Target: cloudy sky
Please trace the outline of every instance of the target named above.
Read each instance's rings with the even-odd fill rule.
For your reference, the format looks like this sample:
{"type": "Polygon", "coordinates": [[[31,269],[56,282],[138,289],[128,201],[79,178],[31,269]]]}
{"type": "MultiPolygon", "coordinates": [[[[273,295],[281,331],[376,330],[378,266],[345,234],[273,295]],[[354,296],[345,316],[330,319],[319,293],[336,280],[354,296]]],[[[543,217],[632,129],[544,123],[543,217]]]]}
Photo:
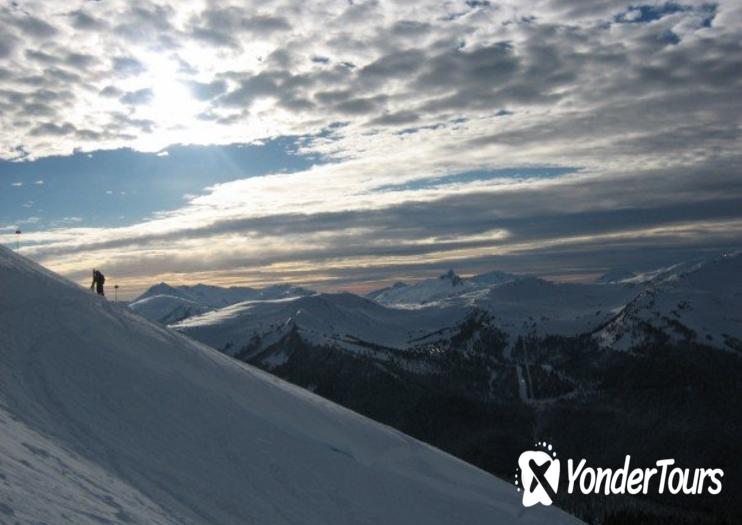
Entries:
{"type": "Polygon", "coordinates": [[[303,283],[321,289],[365,290],[394,280],[433,275],[451,266],[464,275],[491,269],[532,272],[562,280],[586,280],[609,268],[641,269],[742,245],[742,174],[740,170],[742,108],[742,3],[735,0],[643,4],[618,0],[390,1],[18,1],[0,3],[0,243],[14,246],[18,227],[24,254],[82,283],[96,265],[129,296],[156,282],[264,285],[277,282],[303,283]]]}

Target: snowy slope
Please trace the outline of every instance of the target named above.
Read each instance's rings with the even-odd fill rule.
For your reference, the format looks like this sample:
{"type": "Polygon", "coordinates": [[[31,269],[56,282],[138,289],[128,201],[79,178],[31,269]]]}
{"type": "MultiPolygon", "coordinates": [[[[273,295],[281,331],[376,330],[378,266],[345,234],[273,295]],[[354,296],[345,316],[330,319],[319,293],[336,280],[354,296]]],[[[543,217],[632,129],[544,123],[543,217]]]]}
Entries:
{"type": "Polygon", "coordinates": [[[74,285],[0,247],[0,521],[30,523],[244,524],[248,523],[293,524],[361,523],[410,524],[572,523],[576,521],[552,507],[523,510],[514,487],[441,452],[149,322],[74,285]]]}
{"type": "Polygon", "coordinates": [[[375,290],[366,294],[366,298],[373,300],[375,300],[380,297],[383,296],[389,292],[411,286],[404,282],[398,281],[392,285],[387,287],[375,290]]]}
{"type": "Polygon", "coordinates": [[[665,337],[675,342],[695,342],[729,350],[742,351],[742,254],[733,254],[698,263],[678,265],[671,270],[665,270],[656,274],[646,287],[609,322],[594,335],[603,346],[615,349],[626,350],[643,343],[651,343],[665,337]]]}
{"type": "Polygon", "coordinates": [[[470,310],[456,307],[405,309],[389,308],[349,293],[323,294],[286,300],[245,302],[199,316],[187,319],[171,327],[201,341],[208,341],[211,346],[234,355],[257,338],[261,342],[254,345],[254,350],[260,350],[281,339],[291,331],[296,330],[305,342],[322,345],[330,345],[354,351],[367,349],[370,345],[392,349],[402,350],[461,321],[470,310]]]}
{"type": "Polygon", "coordinates": [[[313,291],[301,287],[290,285],[275,285],[262,289],[256,289],[245,287],[233,287],[227,288],[201,284],[190,286],[171,286],[165,283],[161,283],[151,287],[130,304],[130,308],[146,319],[164,324],[171,324],[205,312],[250,300],[271,300],[312,295],[313,291]]]}
{"type": "Polygon", "coordinates": [[[193,316],[202,314],[210,310],[210,307],[178,296],[164,294],[149,296],[135,301],[129,304],[129,307],[138,314],[149,320],[158,322],[164,324],[171,324],[193,316]]]}
{"type": "Polygon", "coordinates": [[[484,295],[475,300],[476,305],[494,316],[499,327],[510,335],[512,341],[519,335],[577,335],[589,332],[606,323],[619,310],[638,293],[638,288],[628,285],[555,283],[534,277],[527,277],[493,287],[484,295]]]}
{"type": "Polygon", "coordinates": [[[406,306],[421,305],[453,296],[460,295],[477,287],[472,283],[464,280],[451,270],[435,279],[427,279],[411,285],[401,286],[396,286],[368,294],[376,301],[381,304],[406,306]]]}
{"type": "Polygon", "coordinates": [[[135,302],[148,298],[162,295],[180,298],[195,303],[212,308],[218,308],[253,298],[257,290],[246,287],[234,287],[226,288],[201,284],[190,286],[171,286],[164,282],[151,287],[136,299],[135,302]]]}
{"type": "Polygon", "coordinates": [[[249,300],[266,300],[311,295],[313,291],[298,286],[288,285],[274,285],[261,289],[257,289],[246,287],[223,287],[201,284],[190,286],[171,286],[166,283],[161,283],[150,288],[137,298],[134,303],[151,297],[162,295],[176,297],[214,309],[223,307],[249,300]]]}

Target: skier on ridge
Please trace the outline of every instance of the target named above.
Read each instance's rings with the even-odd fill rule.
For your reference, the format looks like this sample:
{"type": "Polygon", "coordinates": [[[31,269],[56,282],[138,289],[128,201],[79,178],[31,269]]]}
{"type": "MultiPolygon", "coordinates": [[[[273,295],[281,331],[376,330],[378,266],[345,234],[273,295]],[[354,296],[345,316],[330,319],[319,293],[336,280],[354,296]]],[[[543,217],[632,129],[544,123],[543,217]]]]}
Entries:
{"type": "Polygon", "coordinates": [[[99,271],[93,268],[93,281],[90,288],[92,291],[94,286],[98,295],[104,296],[104,290],[105,276],[99,271]]]}

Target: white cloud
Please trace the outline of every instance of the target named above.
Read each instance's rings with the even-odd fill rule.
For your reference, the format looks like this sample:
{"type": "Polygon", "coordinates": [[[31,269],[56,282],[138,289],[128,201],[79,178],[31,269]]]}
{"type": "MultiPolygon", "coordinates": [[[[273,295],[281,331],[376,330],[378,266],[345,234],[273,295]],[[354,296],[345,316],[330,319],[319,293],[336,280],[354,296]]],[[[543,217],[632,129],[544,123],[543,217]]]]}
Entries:
{"type": "Polygon", "coordinates": [[[322,278],[348,265],[360,266],[375,256],[378,265],[409,264],[412,259],[431,261],[559,245],[559,239],[612,239],[617,225],[606,218],[611,210],[664,210],[656,219],[627,227],[624,232],[651,231],[676,240],[677,208],[690,207],[711,238],[727,239],[714,224],[739,225],[702,204],[740,196],[739,159],[742,7],[730,0],[709,9],[705,1],[688,0],[689,9],[645,23],[615,23],[616,15],[638,16],[626,1],[576,3],[553,0],[472,7],[463,2],[203,2],[117,2],[38,2],[33,23],[21,9],[0,9],[0,151],[15,159],[21,150],[35,157],[126,146],[164,156],[172,144],[244,143],[279,136],[303,136],[300,151],[336,161],[294,174],[279,174],[228,182],[185,197],[183,207],[123,228],[73,228],[64,223],[54,230],[28,233],[37,245],[26,249],[69,271],[95,257],[134,274],[134,266],[200,272],[210,266],[234,273],[246,265],[279,279],[321,263],[329,268],[322,278]],[[546,165],[580,167],[582,172],[556,180],[496,178],[454,181],[442,186],[423,185],[422,180],[467,171],[546,165]],[[436,209],[446,203],[468,202],[449,223],[441,222],[436,209]],[[572,214],[606,221],[602,231],[564,217],[572,214]],[[377,216],[383,213],[410,223],[407,235],[377,216]],[[533,231],[532,223],[567,224],[560,231],[533,231]],[[291,216],[305,216],[306,231],[299,220],[283,231],[280,222],[291,216]],[[377,191],[380,186],[406,184],[402,191],[377,191]],[[463,242],[453,247],[446,234],[463,242]]]}
{"type": "MultiPolygon", "coordinates": [[[[683,124],[697,129],[710,122],[733,127],[729,112],[738,93],[733,71],[739,51],[739,27],[727,23],[740,13],[734,1],[720,2],[714,13],[700,1],[686,2],[694,8],[648,23],[612,23],[616,14],[632,15],[627,2],[601,2],[599,6],[577,8],[558,0],[531,3],[507,2],[473,8],[463,3],[366,3],[354,5],[338,0],[273,4],[178,2],[156,1],[133,4],[122,0],[100,3],[77,1],[63,5],[49,1],[35,5],[33,22],[21,9],[4,8],[0,15],[3,32],[14,39],[1,63],[2,104],[16,111],[3,111],[2,151],[10,152],[20,144],[34,156],[126,146],[157,153],[173,143],[235,143],[281,135],[315,133],[337,120],[351,123],[337,132],[336,155],[364,156],[375,146],[382,146],[404,127],[436,126],[450,118],[465,118],[482,123],[457,130],[456,143],[513,128],[568,126],[587,150],[635,132],[637,139],[678,132],[683,124]],[[705,96],[681,99],[690,84],[707,91],[705,96]],[[669,30],[680,36],[677,46],[661,40],[669,30]],[[514,114],[505,124],[495,116],[504,109],[514,114]],[[21,41],[31,26],[33,39],[21,41]],[[674,109],[683,102],[683,118],[674,109]],[[660,118],[647,119],[646,109],[660,118]],[[586,115],[597,120],[584,126],[586,115]]],[[[545,135],[540,142],[544,153],[560,154],[559,137],[545,135]]],[[[452,135],[444,129],[430,135],[438,146],[452,146],[452,135]]],[[[703,140],[703,133],[677,138],[686,147],[703,140]]],[[[488,155],[515,149],[504,142],[488,155]]],[[[636,158],[636,151],[627,151],[621,157],[636,158]]],[[[693,151],[703,151],[704,143],[698,143],[693,151]]]]}

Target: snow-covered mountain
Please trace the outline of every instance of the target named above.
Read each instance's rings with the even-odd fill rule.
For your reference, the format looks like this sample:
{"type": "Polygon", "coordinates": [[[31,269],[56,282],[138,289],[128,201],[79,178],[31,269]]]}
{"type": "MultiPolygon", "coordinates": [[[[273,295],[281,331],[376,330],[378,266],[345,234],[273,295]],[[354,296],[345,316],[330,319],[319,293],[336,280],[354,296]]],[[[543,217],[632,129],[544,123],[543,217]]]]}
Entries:
{"type": "Polygon", "coordinates": [[[524,509],[513,486],[433,448],[159,326],[150,323],[120,305],[113,304],[0,247],[0,521],[10,523],[67,523],[226,524],[263,523],[280,524],[375,523],[410,524],[575,523],[574,519],[553,507],[524,509]]]}
{"type": "Polygon", "coordinates": [[[400,282],[390,287],[370,292],[366,297],[384,305],[406,307],[414,307],[457,298],[464,296],[470,293],[485,289],[495,285],[515,280],[517,276],[503,272],[495,271],[465,279],[456,274],[452,269],[436,278],[423,280],[410,285],[400,282]]]}
{"type": "Polygon", "coordinates": [[[174,328],[233,355],[250,348],[254,351],[266,348],[294,329],[307,343],[335,346],[354,351],[375,346],[404,351],[442,338],[474,312],[483,312],[504,336],[510,349],[523,337],[573,337],[593,335],[607,348],[625,349],[642,341],[634,336],[648,326],[663,334],[698,334],[697,340],[716,348],[733,349],[742,336],[742,324],[739,319],[742,255],[736,255],[684,264],[598,284],[557,283],[530,276],[515,276],[498,271],[464,280],[452,272],[411,285],[400,283],[360,298],[351,294],[321,294],[303,297],[248,301],[172,323],[174,328]]]}
{"type": "Polygon", "coordinates": [[[213,309],[209,306],[179,296],[162,294],[140,298],[128,305],[131,309],[146,319],[167,325],[172,324],[192,316],[200,315],[213,309]]]}
{"type": "Polygon", "coordinates": [[[370,299],[375,300],[380,297],[382,297],[389,292],[400,289],[404,288],[409,287],[409,284],[401,281],[396,281],[393,285],[372,291],[365,295],[370,299]]]}
{"type": "Polygon", "coordinates": [[[261,352],[293,331],[310,344],[338,346],[353,352],[363,352],[370,348],[389,351],[402,350],[429,340],[435,340],[449,328],[462,321],[470,310],[457,307],[447,307],[416,309],[391,308],[349,293],[337,293],[270,301],[250,301],[183,320],[171,327],[198,340],[207,341],[212,346],[232,355],[261,352]]]}
{"type": "Polygon", "coordinates": [[[574,336],[590,332],[601,326],[614,317],[619,310],[639,292],[633,285],[599,285],[568,283],[556,283],[533,277],[526,277],[491,287],[486,294],[478,296],[473,300],[476,307],[489,313],[500,330],[506,332],[513,344],[519,336],[545,336],[549,335],[574,336]]]}
{"type": "Polygon", "coordinates": [[[596,284],[605,284],[618,283],[636,278],[637,276],[633,271],[617,269],[613,269],[608,271],[596,279],[596,284]]]}
{"type": "Polygon", "coordinates": [[[171,286],[165,283],[161,283],[150,288],[129,304],[130,308],[147,319],[164,324],[172,324],[192,316],[245,301],[270,300],[311,295],[313,291],[301,287],[290,285],[275,285],[262,289],[255,289],[247,287],[231,287],[227,288],[201,284],[190,286],[171,286]]]}
{"type": "MultiPolygon", "coordinates": [[[[487,279],[459,279],[453,274],[411,285],[396,285],[364,299],[350,294],[321,294],[305,298],[247,302],[193,317],[174,325],[175,329],[233,356],[433,444],[499,475],[510,474],[512,457],[531,444],[531,436],[546,436],[562,450],[603,465],[620,464],[627,453],[643,465],[670,454],[681,464],[720,466],[732,472],[739,450],[736,437],[742,424],[737,393],[742,372],[742,256],[736,255],[686,263],[594,284],[555,283],[535,277],[490,275],[487,279]]],[[[675,523],[701,523],[710,504],[721,517],[739,512],[734,481],[729,483],[730,496],[712,501],[698,497],[627,503],[646,523],[670,515],[675,523]]],[[[617,512],[616,522],[627,521],[620,504],[607,511],[604,499],[585,502],[567,498],[559,502],[590,521],[609,522],[606,516],[617,512]]]]}
{"type": "Polygon", "coordinates": [[[590,332],[606,324],[629,301],[638,293],[632,286],[587,285],[552,283],[532,276],[481,289],[412,307],[410,303],[388,306],[347,293],[325,294],[272,301],[250,301],[188,318],[172,324],[173,328],[232,355],[252,355],[274,344],[293,331],[308,344],[333,346],[355,352],[375,348],[376,352],[412,350],[449,337],[456,327],[475,312],[485,312],[507,337],[510,347],[522,336],[566,335],[573,336],[590,332]]]}
{"type": "Polygon", "coordinates": [[[670,270],[658,272],[620,312],[596,332],[595,336],[602,346],[613,349],[629,350],[639,345],[651,345],[663,340],[687,343],[697,343],[742,353],[742,254],[732,254],[690,265],[679,265],[670,270]]]}

